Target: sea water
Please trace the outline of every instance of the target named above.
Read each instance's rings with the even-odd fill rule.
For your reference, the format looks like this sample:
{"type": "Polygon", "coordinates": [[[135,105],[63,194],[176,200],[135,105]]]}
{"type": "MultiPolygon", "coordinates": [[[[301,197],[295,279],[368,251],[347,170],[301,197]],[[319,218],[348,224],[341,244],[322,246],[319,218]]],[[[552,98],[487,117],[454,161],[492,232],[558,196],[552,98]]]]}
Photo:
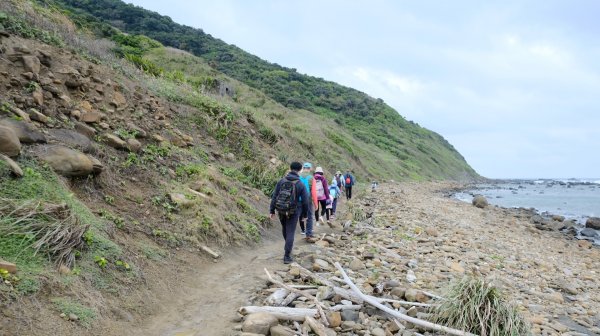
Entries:
{"type": "MultiPolygon", "coordinates": [[[[454,194],[456,198],[470,203],[474,195],[479,194],[485,196],[490,204],[508,208],[533,208],[542,213],[561,215],[568,219],[574,219],[582,228],[588,217],[600,217],[600,178],[595,179],[549,179],[527,180],[499,180],[489,183],[477,185],[470,189],[454,194]]],[[[596,239],[596,244],[600,244],[600,239],[596,239]]]]}

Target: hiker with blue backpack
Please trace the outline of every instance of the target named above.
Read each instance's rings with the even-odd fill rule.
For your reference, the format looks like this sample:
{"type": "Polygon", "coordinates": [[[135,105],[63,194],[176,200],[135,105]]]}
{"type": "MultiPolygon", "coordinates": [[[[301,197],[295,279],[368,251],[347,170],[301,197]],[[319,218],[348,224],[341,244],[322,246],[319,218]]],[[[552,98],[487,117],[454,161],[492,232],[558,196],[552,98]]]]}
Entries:
{"type": "Polygon", "coordinates": [[[310,199],[308,190],[300,180],[299,172],[302,168],[302,164],[298,162],[292,162],[290,165],[290,172],[282,179],[277,184],[270,203],[270,219],[272,220],[277,212],[280,221],[282,226],[282,233],[285,240],[284,249],[284,256],[283,263],[288,264],[293,261],[291,254],[293,246],[296,226],[301,216],[306,217],[306,216],[313,217],[309,212],[309,205],[310,199]]]}

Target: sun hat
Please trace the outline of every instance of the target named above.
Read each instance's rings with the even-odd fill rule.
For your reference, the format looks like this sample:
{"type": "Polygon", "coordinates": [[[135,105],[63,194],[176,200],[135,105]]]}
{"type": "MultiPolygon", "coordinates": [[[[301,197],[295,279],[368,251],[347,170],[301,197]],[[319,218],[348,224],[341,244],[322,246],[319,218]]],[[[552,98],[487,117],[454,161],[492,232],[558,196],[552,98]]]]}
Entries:
{"type": "Polygon", "coordinates": [[[323,169],[322,167],[318,167],[315,169],[315,173],[323,173],[323,169]]]}
{"type": "Polygon", "coordinates": [[[338,170],[336,173],[336,175],[341,175],[342,174],[341,171],[338,170]]]}
{"type": "Polygon", "coordinates": [[[312,168],[312,164],[308,162],[306,162],[303,164],[303,168],[312,168]]]}

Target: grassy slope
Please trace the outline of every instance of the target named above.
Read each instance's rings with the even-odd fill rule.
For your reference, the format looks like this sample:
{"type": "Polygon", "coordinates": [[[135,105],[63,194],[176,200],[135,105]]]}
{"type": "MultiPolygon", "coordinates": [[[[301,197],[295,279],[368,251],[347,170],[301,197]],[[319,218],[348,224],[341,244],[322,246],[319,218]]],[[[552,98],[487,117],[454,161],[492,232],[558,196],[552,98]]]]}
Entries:
{"type": "MultiPolygon", "coordinates": [[[[169,18],[117,0],[84,1],[57,0],[68,9],[78,22],[109,36],[114,33],[97,21],[109,22],[125,32],[146,35],[172,47],[183,48],[202,58],[206,63],[199,68],[200,61],[183,60],[177,63],[174,59],[156,59],[158,64],[189,71],[183,64],[193,64],[200,72],[210,71],[206,64],[258,90],[265,95],[300,114],[309,125],[322,124],[321,119],[328,119],[336,124],[328,123],[322,128],[342,130],[341,138],[331,134],[328,138],[347,148],[350,143],[359,145],[352,147],[357,151],[350,161],[349,166],[373,178],[384,177],[419,179],[442,178],[462,179],[476,177],[476,172],[467,164],[462,156],[441,136],[406,120],[381,100],[372,98],[359,91],[321,79],[297,73],[294,69],[290,69],[268,62],[215,38],[201,30],[177,24],[169,18]]],[[[293,137],[305,136],[292,128],[289,133],[293,137]]],[[[343,164],[342,158],[336,163],[343,164]]]]}

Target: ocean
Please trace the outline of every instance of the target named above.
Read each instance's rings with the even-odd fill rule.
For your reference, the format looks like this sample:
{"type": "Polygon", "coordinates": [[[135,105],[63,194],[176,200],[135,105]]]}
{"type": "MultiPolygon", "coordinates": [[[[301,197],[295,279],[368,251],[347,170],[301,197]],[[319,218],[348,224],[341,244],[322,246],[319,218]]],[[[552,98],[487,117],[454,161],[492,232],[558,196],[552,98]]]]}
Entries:
{"type": "MultiPolygon", "coordinates": [[[[497,180],[490,183],[480,184],[462,192],[454,194],[455,198],[467,202],[471,202],[474,195],[479,194],[485,196],[490,204],[508,208],[533,208],[542,214],[562,215],[567,219],[574,219],[582,229],[588,217],[600,217],[600,178],[594,179],[547,179],[525,180],[497,180]]],[[[600,239],[596,239],[595,243],[600,245],[600,239]]]]}

